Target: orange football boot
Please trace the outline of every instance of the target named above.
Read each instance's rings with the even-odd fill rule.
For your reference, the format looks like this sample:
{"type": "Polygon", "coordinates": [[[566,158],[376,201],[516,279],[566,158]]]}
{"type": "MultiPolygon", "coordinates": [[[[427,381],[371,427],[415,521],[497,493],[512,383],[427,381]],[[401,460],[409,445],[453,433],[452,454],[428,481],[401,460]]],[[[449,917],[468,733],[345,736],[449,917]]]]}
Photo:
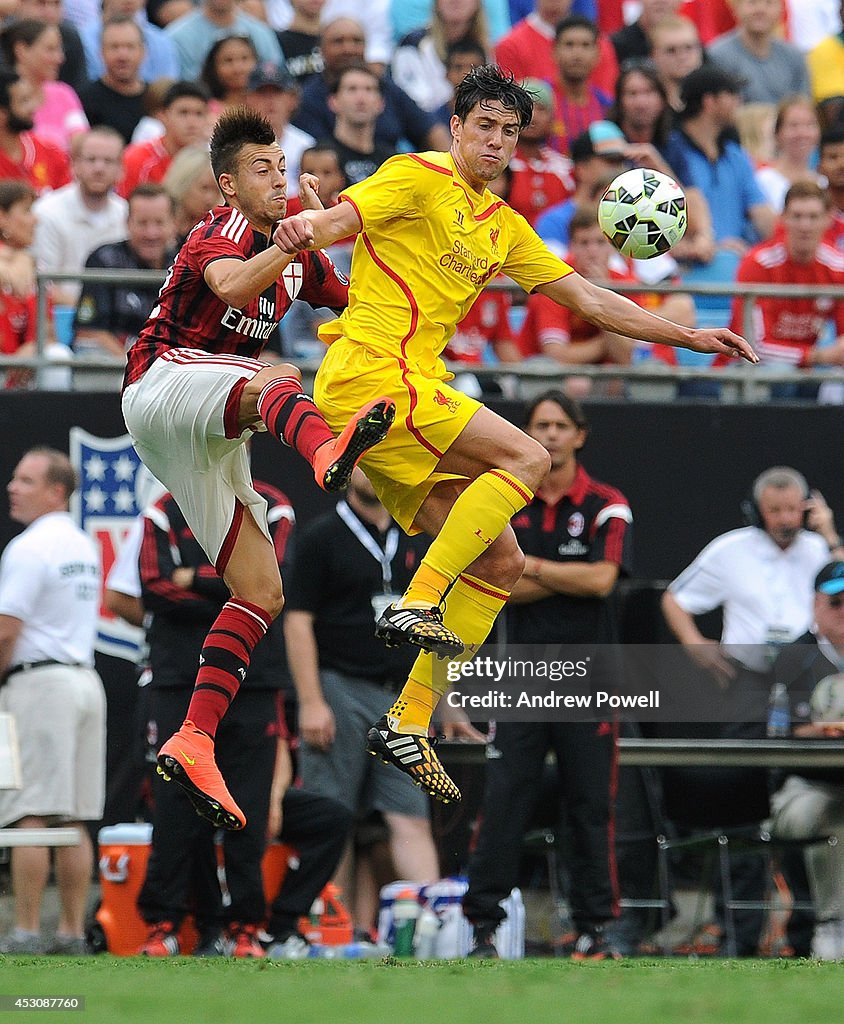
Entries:
{"type": "Polygon", "coordinates": [[[353,470],[361,458],[371,448],[383,440],[394,420],[396,410],[395,403],[387,397],[381,397],[367,404],[352,418],[338,437],[320,446],[314,456],[314,473],[318,485],[327,492],[341,491],[347,487],[353,470]]]}
{"type": "Polygon", "coordinates": [[[192,722],[186,720],[181,727],[160,749],[157,760],[157,773],[166,781],[174,781],[185,790],[197,812],[217,827],[232,830],[242,829],[246,823],[246,817],[229,792],[215,761],[213,740],[205,733],[197,729],[192,722]]]}

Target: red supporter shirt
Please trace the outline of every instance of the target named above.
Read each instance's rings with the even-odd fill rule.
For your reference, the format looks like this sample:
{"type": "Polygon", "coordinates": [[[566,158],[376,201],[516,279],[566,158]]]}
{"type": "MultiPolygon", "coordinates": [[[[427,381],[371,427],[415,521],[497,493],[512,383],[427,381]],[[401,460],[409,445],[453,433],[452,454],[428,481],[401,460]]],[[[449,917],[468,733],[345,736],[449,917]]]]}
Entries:
{"type": "Polygon", "coordinates": [[[443,354],[446,359],[477,365],[484,361],[484,353],[487,347],[501,341],[513,341],[513,337],[509,324],[509,312],[511,305],[511,297],[508,291],[491,289],[481,293],[461,322],[457,326],[455,334],[446,347],[443,354]]]}
{"type": "Polygon", "coordinates": [[[577,104],[568,99],[556,85],[554,89],[555,108],[551,139],[553,145],[562,152],[568,153],[571,141],[586,130],[595,121],[604,120],[612,104],[611,96],[591,85],[588,90],[588,98],[584,104],[577,104]]]}
{"type": "MultiPolygon", "coordinates": [[[[518,82],[526,78],[536,78],[544,80],[553,86],[558,85],[559,71],[553,55],[554,41],[554,28],[546,27],[534,13],[518,22],[495,46],[495,61],[505,69],[512,72],[518,82]]],[[[613,95],[619,70],[614,48],[608,37],[602,34],[598,38],[600,54],[599,62],[590,79],[590,83],[607,95],[613,95]]]]}
{"type": "Polygon", "coordinates": [[[830,224],[824,237],[824,241],[840,251],[844,252],[844,211],[833,207],[830,211],[830,224]]]}
{"type": "Polygon", "coordinates": [[[33,187],[38,194],[59,188],[71,182],[72,178],[68,155],[52,143],[46,142],[31,133],[21,133],[19,137],[22,148],[22,158],[20,162],[15,162],[4,152],[0,150],[0,180],[9,179],[25,181],[33,187]]]}
{"type": "Polygon", "coordinates": [[[24,344],[34,341],[36,334],[37,305],[35,292],[23,298],[0,290],[0,353],[7,355],[15,354],[24,344]]]}
{"type": "Polygon", "coordinates": [[[157,357],[169,348],[186,347],[213,353],[258,358],[295,298],[302,299],[316,308],[324,306],[339,311],[348,304],[348,281],[322,251],[300,253],[284,270],[276,281],[239,311],[228,306],[209,288],[204,277],[205,269],[215,260],[225,258],[245,260],[265,250],[270,243],[268,238],[253,229],[240,211],[228,206],[217,206],[190,233],[170,269],[160,292],[158,301],[137,341],[129,351],[125,383],[130,384],[139,379],[157,357]]]}
{"type": "MultiPolygon", "coordinates": [[[[590,340],[600,333],[599,329],[570,310],[537,291],[528,297],[526,316],[518,340],[519,348],[524,356],[543,354],[544,346],[550,343],[573,344],[590,340]]],[[[612,282],[639,283],[634,276],[610,268],[609,277],[612,282]]],[[[640,305],[645,305],[645,295],[639,294],[630,297],[640,305]]]]}
{"type": "Polygon", "coordinates": [[[532,227],[540,215],[549,207],[567,199],[575,190],[571,161],[547,146],[543,146],[537,158],[525,158],[518,148],[510,162],[511,183],[507,201],[510,206],[527,219],[532,227]]]}
{"type": "MultiPolygon", "coordinates": [[[[755,300],[753,312],[753,341],[756,349],[763,359],[795,365],[805,365],[806,352],[817,343],[830,319],[834,321],[837,334],[844,334],[844,301],[831,298],[789,298],[768,297],[755,300]]],[[[746,283],[758,283],[844,286],[844,254],[824,243],[819,246],[813,260],[807,263],[796,263],[790,259],[783,240],[759,244],[744,256],[738,268],[736,281],[746,283]]],[[[734,298],[731,329],[743,334],[743,299],[734,298]]],[[[719,356],[718,365],[723,364],[723,358],[719,356]]]]}
{"type": "Polygon", "coordinates": [[[677,13],[692,20],[697,27],[702,43],[706,45],[721,35],[732,30],[735,26],[736,22],[728,0],[683,0],[679,7],[677,13]]]}
{"type": "Polygon", "coordinates": [[[129,145],[124,152],[123,161],[123,176],[116,189],[117,193],[124,198],[128,198],[132,191],[140,184],[149,182],[161,183],[172,161],[172,156],[164,145],[160,137],[146,142],[129,145]]]}

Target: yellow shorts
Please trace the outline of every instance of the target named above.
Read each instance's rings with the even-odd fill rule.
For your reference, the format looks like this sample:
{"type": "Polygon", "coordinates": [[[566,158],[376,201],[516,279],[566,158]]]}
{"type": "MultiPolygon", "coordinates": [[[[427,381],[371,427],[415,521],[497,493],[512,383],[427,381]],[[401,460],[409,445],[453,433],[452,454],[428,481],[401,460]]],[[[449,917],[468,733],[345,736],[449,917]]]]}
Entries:
{"type": "Polygon", "coordinates": [[[412,526],[418,510],[435,484],[443,480],[460,478],[454,474],[437,472],[437,464],[482,404],[454,389],[442,380],[424,376],[400,358],[373,354],[357,343],[341,338],[330,346],[317,373],[314,390],[315,401],[333,431],[339,434],[348,421],[364,404],[382,395],[392,398],[396,404],[396,420],[386,438],[365,456],[361,465],[383,503],[406,533],[416,533],[412,526]]]}

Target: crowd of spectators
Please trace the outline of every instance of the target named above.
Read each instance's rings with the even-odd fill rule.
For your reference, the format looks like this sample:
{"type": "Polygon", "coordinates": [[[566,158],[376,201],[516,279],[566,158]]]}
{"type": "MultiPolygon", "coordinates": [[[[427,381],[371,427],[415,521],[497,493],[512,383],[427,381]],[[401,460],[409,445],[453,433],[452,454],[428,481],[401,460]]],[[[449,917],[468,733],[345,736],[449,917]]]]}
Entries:
{"type": "MultiPolygon", "coordinates": [[[[24,181],[37,195],[34,245],[25,247],[40,272],[80,270],[98,244],[127,240],[125,200],[137,186],[162,182],[176,203],[176,245],[217,196],[202,154],[215,118],[230,105],[246,104],[267,115],[287,156],[291,197],[306,151],[330,172],[335,151],[343,186],[368,176],[397,151],[449,148],[453,88],[473,65],[493,59],[527,82],[535,98],[535,119],[524,131],[507,176],[496,189],[560,254],[569,254],[568,223],[579,207],[593,210],[610,177],[626,166],[649,166],[677,178],[688,198],[688,231],[671,254],[644,263],[608,253],[612,279],[625,283],[721,284],[777,280],[746,270],[767,258],[757,245],[786,246],[785,196],[792,186],[813,183],[824,192],[820,245],[842,249],[839,149],[844,154],[844,73],[841,69],[841,12],[832,0],[736,0],[645,0],[634,6],[611,0],[441,0],[406,4],[384,1],[361,8],[341,0],[168,0],[5,0],[0,27],[0,179],[24,181]],[[187,174],[167,174],[182,149],[194,153],[187,174]]],[[[742,326],[765,353],[766,366],[806,369],[841,365],[838,300],[806,299],[797,319],[811,318],[814,339],[771,336],[769,318],[742,319],[742,309],[726,295],[694,297],[693,319],[699,323],[742,326]]],[[[472,319],[448,352],[458,362],[473,331],[470,363],[520,362],[538,354],[568,366],[662,357],[639,346],[620,346],[595,358],[575,340],[562,360],[558,344],[519,343],[522,312],[502,300],[496,327],[478,336],[472,319]]],[[[30,356],[35,327],[17,309],[35,295],[31,272],[23,282],[0,260],[2,354],[30,356]]],[[[58,341],[74,345],[73,314],[82,286],[58,282],[51,287],[58,341]]],[[[281,348],[307,355],[317,353],[313,316],[300,315],[285,328],[281,348]]],[[[833,283],[835,261],[827,250],[814,255],[806,247],[797,279],[808,286],[833,283]]],[[[809,381],[783,393],[792,398],[817,400],[818,386],[809,381]]],[[[5,385],[35,387],[35,374],[6,372],[5,385]]],[[[820,401],[835,401],[838,390],[821,388],[820,401]]]]}

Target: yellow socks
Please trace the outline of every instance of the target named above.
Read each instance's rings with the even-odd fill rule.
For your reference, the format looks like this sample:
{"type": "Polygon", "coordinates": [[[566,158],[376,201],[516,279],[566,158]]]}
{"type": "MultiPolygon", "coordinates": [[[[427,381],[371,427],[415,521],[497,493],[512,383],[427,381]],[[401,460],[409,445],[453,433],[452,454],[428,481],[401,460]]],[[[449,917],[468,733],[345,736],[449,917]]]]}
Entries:
{"type": "Polygon", "coordinates": [[[426,555],[420,563],[405,593],[397,603],[397,607],[424,608],[438,606],[445,592],[451,583],[450,579],[428,565],[426,555]]]}
{"type": "MultiPolygon", "coordinates": [[[[399,604],[403,607],[430,607],[438,604],[448,587],[503,531],[512,517],[532,499],[533,493],[514,476],[502,470],[496,469],[482,474],[465,488],[452,507],[439,534],[432,543],[399,604]]],[[[451,623],[447,624],[466,642],[466,637],[451,623]]]]}
{"type": "Polygon", "coordinates": [[[444,623],[464,640],[466,647],[463,655],[446,661],[435,660],[432,655],[425,653],[419,655],[411,670],[409,678],[401,693],[387,713],[392,728],[400,732],[426,735],[433,711],[448,686],[446,667],[449,663],[470,660],[487,637],[497,616],[509,597],[509,593],[463,572],[456,580],[445,602],[444,623]]]}

